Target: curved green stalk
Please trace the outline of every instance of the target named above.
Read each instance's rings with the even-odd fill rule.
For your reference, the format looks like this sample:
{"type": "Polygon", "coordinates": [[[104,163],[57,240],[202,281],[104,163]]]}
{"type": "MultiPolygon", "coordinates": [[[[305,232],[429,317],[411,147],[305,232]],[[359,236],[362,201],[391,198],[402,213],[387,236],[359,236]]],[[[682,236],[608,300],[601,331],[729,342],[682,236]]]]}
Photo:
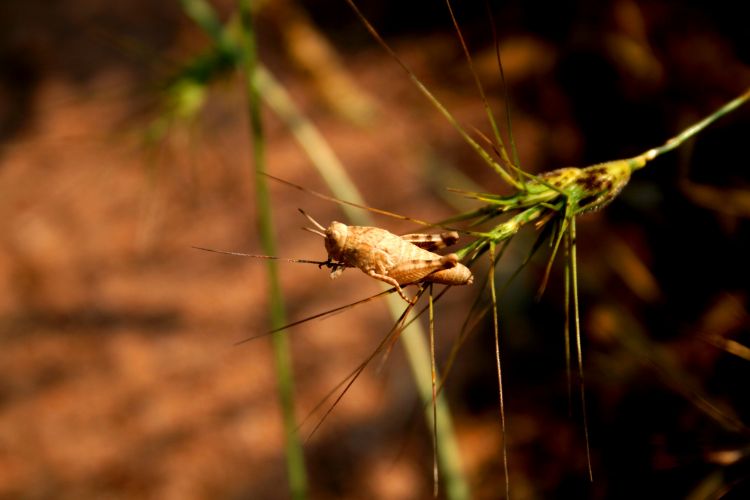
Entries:
{"type": "MultiPolygon", "coordinates": [[[[265,143],[260,110],[259,93],[257,83],[257,60],[253,21],[249,0],[240,0],[239,4],[242,32],[242,43],[244,50],[244,65],[253,151],[255,174],[256,203],[258,210],[258,227],[263,251],[269,255],[277,255],[271,213],[271,205],[266,178],[261,173],[265,168],[265,143]]],[[[294,411],[294,397],[292,367],[287,336],[281,333],[272,335],[272,341],[286,441],[286,450],[287,470],[292,499],[303,499],[307,497],[307,480],[301,443],[297,432],[294,411]]],[[[268,262],[270,319],[272,328],[278,328],[286,323],[283,299],[276,262],[270,259],[268,262]]]]}
{"type": "Polygon", "coordinates": [[[705,118],[689,127],[670,139],[662,145],[651,149],[635,158],[643,158],[645,161],[641,164],[634,166],[633,170],[644,167],[645,163],[682,145],[684,142],[697,134],[720,118],[733,111],[742,105],[750,99],[750,89],[747,89],[743,94],[730,101],[705,118]]]}

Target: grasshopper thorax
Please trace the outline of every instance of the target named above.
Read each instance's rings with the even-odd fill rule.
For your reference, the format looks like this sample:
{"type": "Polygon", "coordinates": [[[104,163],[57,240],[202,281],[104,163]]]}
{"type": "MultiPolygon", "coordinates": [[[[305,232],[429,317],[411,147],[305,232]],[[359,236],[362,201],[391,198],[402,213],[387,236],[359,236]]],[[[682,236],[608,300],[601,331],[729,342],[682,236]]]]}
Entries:
{"type": "Polygon", "coordinates": [[[333,220],[325,232],[325,247],[330,259],[341,260],[342,252],[345,248],[345,245],[349,235],[348,226],[342,223],[333,220]]]}

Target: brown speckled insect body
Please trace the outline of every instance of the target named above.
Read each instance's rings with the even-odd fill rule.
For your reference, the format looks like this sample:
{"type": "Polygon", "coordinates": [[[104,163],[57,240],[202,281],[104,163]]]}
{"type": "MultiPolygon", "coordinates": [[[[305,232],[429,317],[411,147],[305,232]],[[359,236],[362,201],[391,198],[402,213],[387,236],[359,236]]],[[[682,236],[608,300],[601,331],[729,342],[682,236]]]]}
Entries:
{"type": "Polygon", "coordinates": [[[335,278],[347,267],[356,267],[372,277],[394,286],[404,300],[408,300],[400,285],[424,282],[451,285],[464,285],[473,283],[473,275],[467,267],[460,263],[457,254],[439,255],[430,251],[451,245],[457,241],[458,235],[455,231],[438,234],[411,234],[398,236],[384,229],[366,226],[349,226],[334,220],[326,229],[311,217],[305,214],[322,232],[312,229],[308,230],[325,237],[325,246],[328,253],[328,260],[335,265],[330,277],[335,278]]]}

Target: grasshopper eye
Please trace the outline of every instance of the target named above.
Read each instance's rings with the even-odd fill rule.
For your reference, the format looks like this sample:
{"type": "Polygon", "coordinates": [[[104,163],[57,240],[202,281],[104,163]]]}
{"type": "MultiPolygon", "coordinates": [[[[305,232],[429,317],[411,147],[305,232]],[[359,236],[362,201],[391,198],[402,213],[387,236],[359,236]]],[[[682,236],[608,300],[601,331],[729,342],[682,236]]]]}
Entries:
{"type": "Polygon", "coordinates": [[[348,227],[342,223],[334,221],[329,226],[326,231],[326,243],[325,241],[326,248],[329,253],[335,253],[344,248],[346,240],[348,236],[348,227]]]}

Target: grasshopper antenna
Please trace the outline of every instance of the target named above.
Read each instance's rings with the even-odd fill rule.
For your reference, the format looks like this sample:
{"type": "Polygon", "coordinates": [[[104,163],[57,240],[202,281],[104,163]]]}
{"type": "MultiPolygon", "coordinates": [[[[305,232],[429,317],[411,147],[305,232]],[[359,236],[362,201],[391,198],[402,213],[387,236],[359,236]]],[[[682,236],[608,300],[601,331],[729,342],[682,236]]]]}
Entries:
{"type": "Polygon", "coordinates": [[[302,227],[303,230],[307,231],[320,236],[324,238],[326,238],[326,235],[323,233],[317,230],[310,228],[306,227],[302,227]]]}
{"type": "Polygon", "coordinates": [[[311,228],[303,227],[302,229],[320,236],[326,239],[326,233],[325,235],[326,228],[324,227],[310,215],[300,208],[298,208],[299,212],[309,220],[313,225],[317,227],[320,231],[311,228]]]}
{"type": "Polygon", "coordinates": [[[278,260],[295,263],[315,264],[319,266],[331,267],[333,264],[327,261],[320,261],[303,259],[287,258],[273,256],[250,254],[238,252],[220,250],[207,248],[196,246],[192,246],[192,248],[199,250],[216,253],[238,256],[255,258],[259,259],[278,260]]]}

